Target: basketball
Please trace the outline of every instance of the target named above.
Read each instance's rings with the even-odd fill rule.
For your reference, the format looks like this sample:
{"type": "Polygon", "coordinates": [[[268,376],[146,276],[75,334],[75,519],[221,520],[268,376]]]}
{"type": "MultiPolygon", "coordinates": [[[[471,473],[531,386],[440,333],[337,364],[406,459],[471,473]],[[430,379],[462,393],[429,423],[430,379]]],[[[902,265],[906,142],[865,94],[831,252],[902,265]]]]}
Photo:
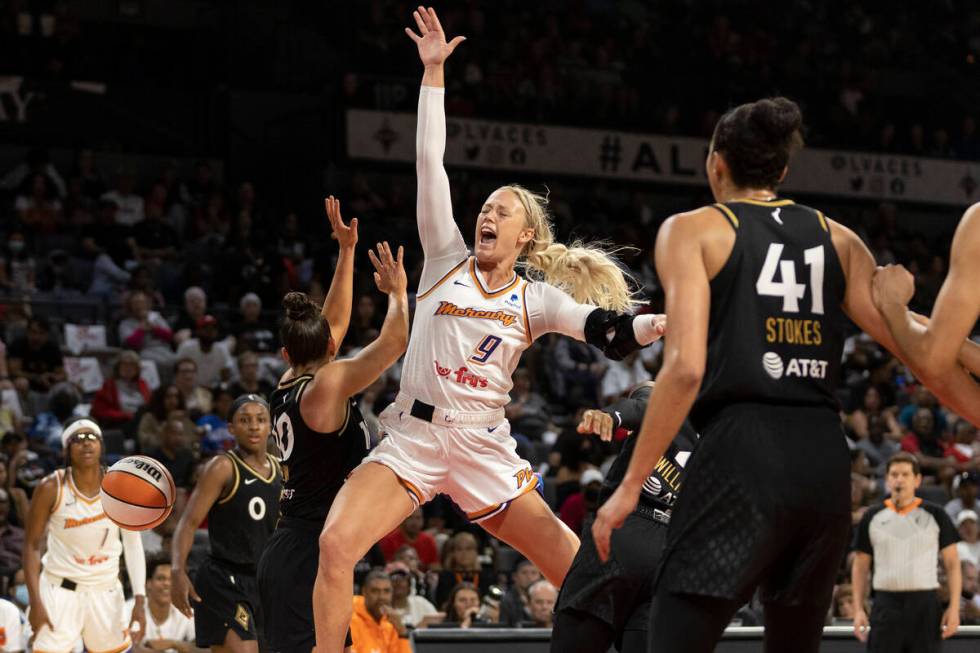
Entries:
{"type": "Polygon", "coordinates": [[[131,456],[118,461],[107,470],[101,485],[101,499],[106,516],[121,528],[137,531],[151,529],[163,522],[169,515],[173,507],[176,491],[174,480],[170,473],[160,462],[145,456],[131,456]]]}

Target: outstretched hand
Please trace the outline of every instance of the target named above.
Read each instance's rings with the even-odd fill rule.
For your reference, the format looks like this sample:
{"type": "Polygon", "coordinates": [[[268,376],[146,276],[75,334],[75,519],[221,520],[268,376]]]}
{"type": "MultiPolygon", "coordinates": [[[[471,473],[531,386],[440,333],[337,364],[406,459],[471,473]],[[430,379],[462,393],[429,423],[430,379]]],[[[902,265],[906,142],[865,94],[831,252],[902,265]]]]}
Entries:
{"type": "Polygon", "coordinates": [[[353,249],[357,242],[358,238],[358,220],[356,217],[351,220],[349,225],[345,225],[340,211],[340,201],[330,194],[325,200],[325,206],[327,215],[332,231],[331,238],[337,240],[343,250],[343,248],[353,249]]]}
{"type": "Polygon", "coordinates": [[[397,258],[393,257],[389,244],[385,242],[377,244],[377,256],[373,250],[368,251],[369,258],[375,268],[374,279],[379,290],[387,295],[398,294],[403,294],[407,292],[407,277],[403,264],[403,247],[398,246],[397,258]]]}
{"type": "Polygon", "coordinates": [[[457,36],[447,43],[445,34],[434,9],[420,6],[412,13],[419,30],[420,34],[415,33],[411,28],[405,28],[406,34],[414,41],[417,46],[420,58],[424,66],[437,66],[443,64],[459,44],[465,40],[465,36],[457,36]]]}

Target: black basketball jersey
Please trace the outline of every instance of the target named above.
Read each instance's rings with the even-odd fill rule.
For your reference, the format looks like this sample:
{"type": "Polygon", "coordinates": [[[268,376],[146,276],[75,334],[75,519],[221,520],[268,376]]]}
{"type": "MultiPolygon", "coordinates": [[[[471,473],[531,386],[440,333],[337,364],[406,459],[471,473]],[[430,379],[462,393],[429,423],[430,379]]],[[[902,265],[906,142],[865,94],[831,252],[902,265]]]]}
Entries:
{"type": "MultiPolygon", "coordinates": [[[[640,496],[640,502],[655,510],[662,511],[667,518],[676,500],[685,475],[685,466],[697,444],[699,435],[686,419],[680,429],[650,475],[644,482],[640,496]]],[[[641,387],[630,396],[607,407],[603,411],[613,416],[615,425],[633,432],[624,442],[622,449],[608,470],[600,495],[600,505],[620,486],[628,468],[638,439],[639,430],[652,389],[648,387],[641,387]]]]}
{"type": "Polygon", "coordinates": [[[263,476],[243,461],[236,450],[223,453],[232,462],[234,470],[231,489],[214,504],[208,514],[208,527],[212,558],[239,566],[255,568],[260,557],[267,539],[274,529],[278,518],[278,502],[282,487],[282,472],[275,458],[267,454],[271,468],[268,476],[263,476]]]}
{"type": "Polygon", "coordinates": [[[331,433],[321,433],[310,428],[303,419],[300,410],[300,400],[312,376],[304,375],[281,384],[271,395],[270,402],[274,426],[273,431],[284,467],[284,487],[280,509],[282,516],[320,522],[324,521],[335,498],[346,478],[361,462],[370,448],[370,434],[355,401],[348,399],[347,415],[341,429],[331,433]]]}
{"type": "Polygon", "coordinates": [[[841,307],[847,283],[825,217],[819,211],[787,200],[762,201],[741,200],[713,206],[731,223],[737,238],[728,260],[710,284],[711,300],[706,368],[703,383],[691,413],[692,422],[699,430],[721,407],[738,401],[838,408],[835,392],[839,379],[846,318],[841,307]]]}

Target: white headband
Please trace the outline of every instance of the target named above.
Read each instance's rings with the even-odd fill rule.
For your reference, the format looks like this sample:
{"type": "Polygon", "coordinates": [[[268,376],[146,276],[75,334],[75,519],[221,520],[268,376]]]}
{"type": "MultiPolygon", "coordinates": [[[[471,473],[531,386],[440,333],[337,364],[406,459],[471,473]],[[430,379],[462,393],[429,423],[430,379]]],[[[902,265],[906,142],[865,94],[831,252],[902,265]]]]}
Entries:
{"type": "Polygon", "coordinates": [[[61,438],[63,449],[67,449],[70,438],[81,430],[91,430],[102,440],[102,431],[95,421],[88,419],[81,419],[74,422],[64,429],[61,438]]]}

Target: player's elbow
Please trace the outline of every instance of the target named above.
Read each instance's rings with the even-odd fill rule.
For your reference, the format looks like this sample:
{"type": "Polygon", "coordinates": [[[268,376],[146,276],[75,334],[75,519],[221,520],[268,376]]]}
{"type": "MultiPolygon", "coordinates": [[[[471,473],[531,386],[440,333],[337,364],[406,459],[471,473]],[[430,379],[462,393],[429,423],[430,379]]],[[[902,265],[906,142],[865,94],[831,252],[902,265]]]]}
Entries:
{"type": "Polygon", "coordinates": [[[677,360],[671,365],[665,368],[663,374],[667,376],[676,387],[686,392],[695,392],[700,388],[704,375],[704,365],[693,361],[681,358],[677,360]]]}

